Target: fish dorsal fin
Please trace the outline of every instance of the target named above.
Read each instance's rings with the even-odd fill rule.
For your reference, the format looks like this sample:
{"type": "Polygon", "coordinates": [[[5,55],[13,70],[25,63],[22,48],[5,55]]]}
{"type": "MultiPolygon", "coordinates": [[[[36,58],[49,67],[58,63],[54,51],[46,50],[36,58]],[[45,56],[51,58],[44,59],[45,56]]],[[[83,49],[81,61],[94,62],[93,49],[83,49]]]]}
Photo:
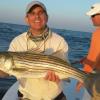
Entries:
{"type": "Polygon", "coordinates": [[[27,51],[25,52],[31,54],[35,54],[46,55],[41,52],[35,51],[29,50],[31,51],[27,51]]]}

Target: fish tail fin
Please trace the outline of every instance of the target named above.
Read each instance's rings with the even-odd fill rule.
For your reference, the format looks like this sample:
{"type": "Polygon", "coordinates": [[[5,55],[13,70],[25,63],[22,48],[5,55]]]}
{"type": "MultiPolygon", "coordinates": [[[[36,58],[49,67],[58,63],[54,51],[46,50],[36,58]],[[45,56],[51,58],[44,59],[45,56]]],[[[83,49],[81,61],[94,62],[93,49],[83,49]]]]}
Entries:
{"type": "Polygon", "coordinates": [[[100,72],[98,73],[92,73],[88,74],[86,79],[85,80],[85,86],[90,95],[93,96],[94,94],[94,90],[96,94],[97,93],[100,93],[100,72]]]}

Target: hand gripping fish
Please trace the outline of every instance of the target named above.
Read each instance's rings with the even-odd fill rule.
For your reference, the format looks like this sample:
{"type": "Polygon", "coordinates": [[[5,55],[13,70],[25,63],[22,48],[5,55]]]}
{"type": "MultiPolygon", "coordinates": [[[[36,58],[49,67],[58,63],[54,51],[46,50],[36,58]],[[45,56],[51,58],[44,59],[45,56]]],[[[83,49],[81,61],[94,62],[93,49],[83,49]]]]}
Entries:
{"type": "MultiPolygon", "coordinates": [[[[65,61],[59,58],[53,56],[41,54],[36,53],[22,52],[0,52],[0,70],[1,70],[11,75],[13,75],[18,78],[38,78],[45,77],[46,74],[48,70],[50,70],[54,71],[56,75],[58,75],[60,79],[64,80],[68,78],[73,78],[78,80],[84,83],[86,88],[90,87],[91,85],[92,87],[95,82],[96,78],[100,78],[100,73],[95,74],[91,73],[92,74],[87,74],[84,72],[74,67],[73,67],[70,65],[65,61]],[[92,84],[91,82],[92,79],[92,84]]],[[[90,89],[89,92],[91,92],[90,89]]]]}

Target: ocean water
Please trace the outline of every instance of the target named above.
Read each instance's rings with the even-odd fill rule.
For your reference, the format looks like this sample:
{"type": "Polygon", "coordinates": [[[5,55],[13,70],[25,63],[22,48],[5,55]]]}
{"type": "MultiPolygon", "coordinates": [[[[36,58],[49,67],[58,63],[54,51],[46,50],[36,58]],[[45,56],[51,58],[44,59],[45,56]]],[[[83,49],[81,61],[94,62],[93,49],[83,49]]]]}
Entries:
{"type": "MultiPolygon", "coordinates": [[[[86,32],[76,31],[61,29],[57,29],[51,28],[53,31],[59,34],[64,37],[64,39],[68,42],[69,48],[69,60],[72,65],[77,68],[82,68],[82,66],[79,62],[81,58],[82,59],[85,55],[86,57],[88,50],[90,42],[91,34],[92,33],[86,32]]],[[[27,31],[27,29],[28,27],[24,25],[19,25],[7,23],[0,23],[0,51],[7,51],[7,50],[12,39],[23,32],[27,31]]],[[[0,89],[6,89],[6,90],[17,80],[13,77],[10,77],[8,78],[0,78],[0,89]]],[[[72,95],[76,95],[76,99],[73,99],[70,93],[66,95],[69,97],[69,100],[81,100],[80,98],[83,92],[82,90],[79,95],[78,93],[77,95],[72,91],[70,92],[74,94],[72,95]]],[[[73,90],[73,88],[75,84],[70,88],[68,87],[64,87],[64,91],[65,93],[69,91],[66,90],[73,90]]],[[[75,83],[77,82],[72,80],[73,82],[71,83],[75,83]]]]}

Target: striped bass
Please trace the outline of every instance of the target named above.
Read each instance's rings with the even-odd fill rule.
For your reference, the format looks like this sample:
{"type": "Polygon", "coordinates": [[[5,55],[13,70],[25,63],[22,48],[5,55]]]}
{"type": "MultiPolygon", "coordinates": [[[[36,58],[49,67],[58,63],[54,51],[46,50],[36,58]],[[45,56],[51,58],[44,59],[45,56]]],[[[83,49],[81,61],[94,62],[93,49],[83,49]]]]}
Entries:
{"type": "Polygon", "coordinates": [[[0,70],[1,70],[11,75],[13,75],[17,77],[18,78],[38,78],[45,77],[45,76],[47,72],[47,70],[51,70],[55,72],[55,74],[59,76],[59,78],[63,80],[63,79],[72,78],[76,79],[82,82],[87,86],[86,84],[91,84],[89,83],[85,83],[90,81],[88,80],[92,77],[96,78],[98,76],[100,77],[100,73],[99,76],[97,73],[96,75],[92,74],[88,75],[84,72],[74,67],[73,67],[70,65],[65,61],[59,58],[49,55],[39,54],[35,53],[23,52],[0,52],[0,70]]]}

